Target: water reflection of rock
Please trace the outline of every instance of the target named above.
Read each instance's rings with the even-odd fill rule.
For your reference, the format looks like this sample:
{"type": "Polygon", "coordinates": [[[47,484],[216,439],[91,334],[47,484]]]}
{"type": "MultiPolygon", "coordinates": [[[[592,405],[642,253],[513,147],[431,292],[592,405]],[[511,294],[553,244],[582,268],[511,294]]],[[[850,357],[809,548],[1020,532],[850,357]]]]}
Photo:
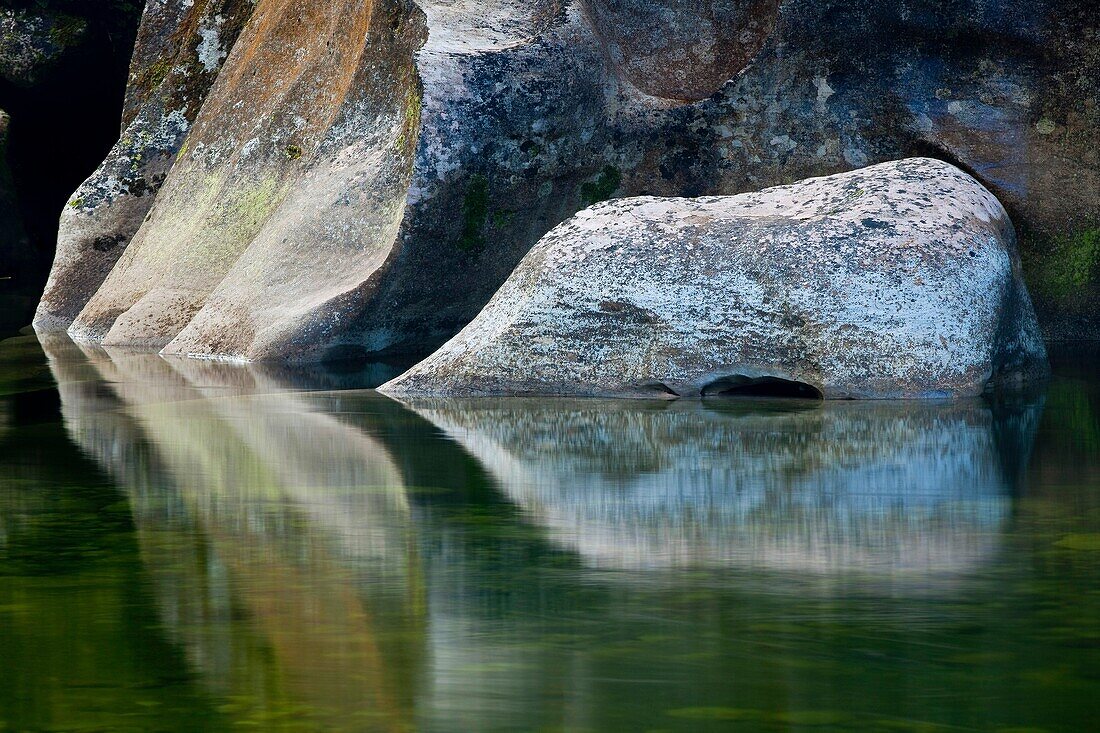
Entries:
{"type": "MultiPolygon", "coordinates": [[[[792,699],[809,709],[827,709],[840,682],[819,642],[843,626],[857,635],[886,618],[903,644],[904,665],[893,680],[860,661],[861,682],[887,687],[881,704],[922,720],[921,702],[909,696],[915,673],[926,687],[944,683],[943,649],[927,645],[928,625],[974,620],[952,603],[971,602],[983,574],[966,573],[996,550],[1017,475],[1024,470],[1039,408],[991,409],[980,404],[746,407],[726,402],[701,406],[584,401],[495,400],[418,402],[411,405],[436,427],[391,400],[362,393],[295,393],[282,373],[87,349],[60,340],[46,344],[70,434],[130,496],[142,553],[168,637],[184,650],[197,680],[234,722],[272,730],[274,716],[299,714],[324,729],[385,730],[639,729],[671,708],[722,702],[740,707],[782,709],[792,699]],[[865,569],[922,581],[947,576],[950,594],[894,592],[911,586],[816,581],[865,569]],[[765,573],[653,573],[674,566],[757,568],[765,573]],[[629,725],[612,701],[634,695],[629,725]],[[660,682],[663,694],[636,696],[638,685],[660,682]],[[643,569],[626,573],[591,572],[590,567],[643,569]],[[780,617],[787,629],[760,629],[780,617]]],[[[988,681],[978,675],[972,699],[981,699],[988,681]]],[[[845,649],[866,641],[848,635],[837,643],[845,649]]]]}
{"type": "Polygon", "coordinates": [[[130,495],[144,560],[155,582],[163,620],[212,693],[235,700],[235,714],[253,723],[275,716],[305,715],[331,729],[406,729],[412,708],[412,685],[423,622],[419,574],[409,532],[409,509],[399,472],[384,447],[363,432],[340,421],[340,395],[294,393],[259,371],[204,362],[166,360],[152,354],[120,354],[76,346],[62,337],[51,337],[43,343],[61,391],[65,424],[77,443],[106,469],[130,495]]]}
{"type": "Polygon", "coordinates": [[[590,401],[520,400],[427,400],[408,403],[477,458],[510,498],[560,544],[576,550],[588,565],[601,568],[732,567],[822,573],[869,571],[924,578],[967,571],[991,555],[1009,513],[1013,486],[1034,435],[1040,407],[995,411],[983,403],[847,403],[813,406],[728,403],[699,406],[590,401]]]}

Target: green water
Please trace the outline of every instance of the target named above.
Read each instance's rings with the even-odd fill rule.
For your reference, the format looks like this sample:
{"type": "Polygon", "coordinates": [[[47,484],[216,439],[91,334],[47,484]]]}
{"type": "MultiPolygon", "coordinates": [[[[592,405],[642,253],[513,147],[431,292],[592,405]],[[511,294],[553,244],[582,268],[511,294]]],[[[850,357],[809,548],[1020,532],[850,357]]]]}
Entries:
{"type": "Polygon", "coordinates": [[[712,730],[1095,731],[1100,706],[1100,353],[1055,354],[1056,376],[1045,393],[1004,403],[883,404],[729,401],[689,404],[501,400],[399,404],[367,391],[323,391],[353,381],[346,375],[291,374],[78,348],[67,342],[19,338],[0,343],[0,731],[291,731],[708,731],[712,730]]]}

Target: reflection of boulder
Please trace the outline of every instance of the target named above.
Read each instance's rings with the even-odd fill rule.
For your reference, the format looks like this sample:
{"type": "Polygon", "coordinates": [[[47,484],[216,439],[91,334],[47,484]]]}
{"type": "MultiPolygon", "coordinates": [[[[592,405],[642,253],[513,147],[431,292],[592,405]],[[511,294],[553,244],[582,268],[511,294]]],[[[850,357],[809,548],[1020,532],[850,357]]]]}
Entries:
{"type": "MultiPolygon", "coordinates": [[[[89,350],[84,354],[47,343],[70,432],[130,496],[143,563],[162,618],[148,627],[184,652],[201,696],[225,712],[226,724],[277,721],[282,712],[325,729],[491,730],[580,728],[598,730],[640,729],[668,711],[714,698],[738,707],[784,710],[792,699],[808,709],[825,709],[857,674],[871,684],[894,668],[880,707],[918,721],[931,718],[910,690],[943,684],[944,649],[927,638],[982,622],[951,654],[987,650],[993,633],[1015,634],[1021,626],[985,601],[1019,580],[998,561],[962,583],[959,576],[996,550],[1011,488],[1039,410],[1022,408],[1006,415],[979,405],[839,404],[810,409],[788,403],[649,403],[497,401],[415,403],[422,417],[376,394],[289,394],[285,383],[251,369],[89,350]],[[625,711],[607,686],[663,690],[625,711]],[[395,494],[351,491],[348,482],[390,481],[395,469],[402,479],[395,494]],[[891,655],[897,666],[848,652],[863,648],[872,630],[884,640],[865,648],[891,655]],[[724,568],[732,572],[650,572],[676,564],[724,568]],[[602,573],[590,567],[634,568],[637,572],[602,573]]],[[[1001,660],[953,668],[962,697],[982,699],[1001,660]]]]}
{"type": "Polygon", "coordinates": [[[502,491],[548,529],[556,542],[577,550],[589,565],[610,568],[722,566],[828,573],[859,571],[924,576],[965,572],[991,555],[1007,515],[1014,472],[1005,470],[999,450],[1022,452],[1033,438],[1034,422],[1016,447],[999,447],[996,429],[1001,418],[981,404],[840,403],[814,409],[761,409],[738,404],[706,406],[516,400],[422,400],[409,404],[473,454],[497,480],[502,491]]]}
{"type": "Polygon", "coordinates": [[[375,439],[331,416],[340,411],[340,396],[297,394],[245,369],[200,362],[171,363],[155,355],[114,353],[76,347],[62,337],[49,337],[43,343],[60,386],[66,425],[78,444],[110,472],[130,496],[145,562],[155,579],[164,622],[212,690],[219,695],[252,696],[256,680],[263,680],[273,698],[250,702],[272,713],[283,706],[302,706],[330,729],[359,729],[352,716],[366,706],[378,711],[377,729],[402,728],[412,706],[408,681],[420,620],[409,608],[420,593],[408,531],[408,506],[397,467],[375,439]],[[399,652],[388,646],[394,634],[403,638],[399,652]]]}

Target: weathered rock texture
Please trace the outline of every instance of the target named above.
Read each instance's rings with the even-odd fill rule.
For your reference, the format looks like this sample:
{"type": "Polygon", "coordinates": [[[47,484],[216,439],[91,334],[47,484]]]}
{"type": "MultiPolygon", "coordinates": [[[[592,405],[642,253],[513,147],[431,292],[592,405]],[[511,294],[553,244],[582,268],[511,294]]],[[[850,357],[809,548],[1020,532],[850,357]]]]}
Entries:
{"type": "Polygon", "coordinates": [[[535,247],[479,316],[430,358],[381,388],[383,392],[446,395],[525,394],[698,397],[783,381],[801,383],[828,398],[909,398],[975,396],[992,383],[1041,375],[1045,370],[1045,351],[1015,249],[1013,227],[997,199],[966,174],[939,160],[912,159],[740,196],[691,199],[630,198],[596,205],[556,228],[535,247]]]}
{"type": "Polygon", "coordinates": [[[584,5],[588,17],[601,40],[606,54],[621,79],[645,94],[673,101],[697,101],[711,96],[746,66],[760,50],[772,32],[778,14],[779,0],[696,0],[665,2],[646,0],[587,0],[584,5]]]}
{"type": "Polygon", "coordinates": [[[55,262],[33,323],[41,331],[65,330],[107,277],[146,216],[228,52],[252,8],[252,0],[151,0],[147,5],[138,34],[123,114],[123,134],[101,166],[81,185],[62,212],[55,262]]]}
{"type": "Polygon", "coordinates": [[[223,68],[146,225],[72,328],[77,337],[166,347],[168,352],[227,358],[312,360],[359,354],[428,352],[469,322],[538,239],[582,207],[616,195],[728,195],[918,154],[945,158],[972,172],[1004,202],[1021,226],[1025,257],[1050,337],[1094,334],[1100,305],[1100,167],[1093,142],[1100,133],[1099,12],[1092,0],[920,0],[903,4],[820,0],[689,2],[677,0],[422,1],[416,7],[393,0],[308,7],[262,1],[223,68]],[[312,59],[325,58],[330,70],[352,58],[360,41],[364,50],[359,68],[339,84],[337,71],[277,104],[242,79],[298,79],[312,59]],[[331,29],[332,18],[358,22],[366,12],[371,30],[352,42],[331,29]],[[318,122],[337,108],[353,122],[318,122]],[[221,193],[204,196],[200,168],[221,193]],[[386,172],[359,178],[354,167],[386,172]]]}
{"type": "Polygon", "coordinates": [[[400,219],[410,171],[417,118],[417,91],[411,51],[422,42],[423,26],[411,7],[399,2],[348,0],[337,7],[299,0],[268,0],[258,3],[201,110],[151,213],[102,287],[82,311],[71,332],[80,337],[101,339],[108,344],[169,345],[168,352],[242,355],[258,359],[301,353],[312,345],[298,337],[341,316],[331,303],[356,288],[386,260],[400,219]]]}

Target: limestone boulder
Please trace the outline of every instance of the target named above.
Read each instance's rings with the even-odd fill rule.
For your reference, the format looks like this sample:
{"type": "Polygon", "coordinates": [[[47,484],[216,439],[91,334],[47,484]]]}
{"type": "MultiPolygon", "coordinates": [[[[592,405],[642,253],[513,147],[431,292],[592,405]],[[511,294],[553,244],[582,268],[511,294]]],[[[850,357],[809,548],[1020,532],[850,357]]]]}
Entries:
{"type": "Polygon", "coordinates": [[[971,177],[948,164],[929,159],[910,159],[749,194],[694,199],[638,197],[593,206],[556,228],[537,245],[475,320],[428,359],[381,388],[386,393],[466,396],[496,394],[590,395],[670,398],[765,392],[829,398],[935,398],[976,396],[995,386],[1020,383],[1046,374],[1045,348],[1023,279],[1012,224],[998,200],[971,177]]]}

